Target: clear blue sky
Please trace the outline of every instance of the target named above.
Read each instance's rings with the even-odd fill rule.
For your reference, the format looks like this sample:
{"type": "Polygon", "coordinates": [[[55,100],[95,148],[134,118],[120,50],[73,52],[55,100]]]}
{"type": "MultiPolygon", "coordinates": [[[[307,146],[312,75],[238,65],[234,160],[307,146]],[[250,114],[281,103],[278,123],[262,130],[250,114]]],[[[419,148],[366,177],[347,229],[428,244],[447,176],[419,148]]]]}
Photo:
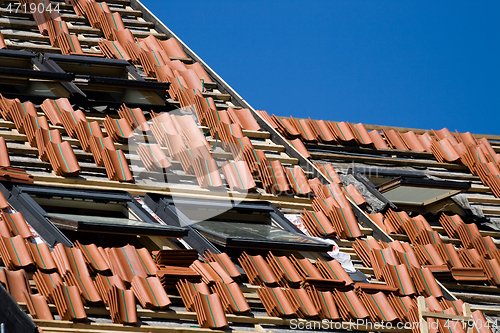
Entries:
{"type": "Polygon", "coordinates": [[[244,98],[255,108],[279,115],[408,127],[458,130],[486,134],[500,134],[500,1],[354,1],[165,1],[143,0],[144,4],[158,17],[244,98]]]}

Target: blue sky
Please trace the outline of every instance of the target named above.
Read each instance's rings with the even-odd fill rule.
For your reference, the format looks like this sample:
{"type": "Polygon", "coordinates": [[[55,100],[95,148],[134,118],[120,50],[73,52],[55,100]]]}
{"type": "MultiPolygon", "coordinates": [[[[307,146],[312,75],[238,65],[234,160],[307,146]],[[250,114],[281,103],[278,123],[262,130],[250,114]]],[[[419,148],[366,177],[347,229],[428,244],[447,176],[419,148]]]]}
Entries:
{"type": "Polygon", "coordinates": [[[143,0],[144,4],[185,42],[213,69],[256,109],[262,109],[278,115],[407,127],[459,130],[485,134],[500,134],[500,1],[325,1],[173,1],[143,0]]]}

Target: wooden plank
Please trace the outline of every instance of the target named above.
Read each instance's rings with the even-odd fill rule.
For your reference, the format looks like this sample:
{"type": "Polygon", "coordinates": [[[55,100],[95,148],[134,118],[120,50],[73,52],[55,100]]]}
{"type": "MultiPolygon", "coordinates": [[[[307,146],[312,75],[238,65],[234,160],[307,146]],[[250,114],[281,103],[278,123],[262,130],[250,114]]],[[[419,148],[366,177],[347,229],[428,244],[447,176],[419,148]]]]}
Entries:
{"type": "MultiPolygon", "coordinates": [[[[59,321],[53,320],[53,321],[34,319],[34,322],[45,331],[51,329],[55,332],[60,330],[60,332],[67,332],[69,329],[78,332],[89,332],[89,329],[95,332],[105,331],[118,332],[140,332],[163,333],[198,333],[221,332],[225,331],[199,328],[183,327],[154,326],[144,325],[140,327],[116,324],[98,323],[93,323],[87,324],[68,321],[59,321]]],[[[231,332],[235,333],[238,331],[233,331],[231,332]]]]}
{"type": "MultiPolygon", "coordinates": [[[[401,127],[391,126],[384,126],[378,125],[364,124],[364,127],[368,130],[376,130],[380,131],[383,129],[387,130],[392,129],[396,131],[403,132],[407,132],[411,130],[417,134],[420,134],[427,133],[432,135],[433,134],[431,130],[418,129],[412,128],[401,127]]],[[[489,140],[496,141],[500,141],[500,135],[475,134],[471,134],[476,138],[486,138],[489,140]]]]}
{"type": "Polygon", "coordinates": [[[484,214],[487,215],[500,216],[500,209],[486,208],[481,208],[484,214]]]}
{"type": "Polygon", "coordinates": [[[353,161],[363,163],[375,163],[389,165],[411,166],[415,166],[430,167],[447,169],[454,170],[469,170],[466,166],[462,164],[442,163],[435,161],[427,161],[407,159],[391,158],[364,156],[357,156],[345,154],[335,153],[328,153],[310,152],[311,158],[321,160],[344,161],[353,161]]]}
{"type": "MultiPolygon", "coordinates": [[[[286,149],[282,145],[273,145],[265,143],[253,143],[253,148],[265,151],[282,152],[286,149]]],[[[10,140],[22,142],[28,142],[26,135],[15,132],[0,132],[0,136],[4,137],[5,139],[10,140]]],[[[81,147],[81,144],[78,139],[76,139],[67,137],[62,140],[67,141],[73,146],[81,147]]],[[[129,144],[114,143],[116,149],[120,149],[125,151],[129,151],[129,144]]],[[[215,146],[216,140],[210,138],[206,138],[207,142],[213,147],[215,146]]],[[[168,153],[168,149],[164,148],[165,153],[168,153]]],[[[220,146],[220,141],[218,141],[218,146],[220,146]]],[[[106,133],[104,129],[103,128],[103,133],[106,133]]]]}
{"type": "Polygon", "coordinates": [[[492,197],[483,197],[467,196],[467,200],[471,203],[489,204],[500,205],[500,198],[492,197]]]}
{"type": "MultiPolygon", "coordinates": [[[[6,46],[7,44],[8,49],[19,50],[23,50],[35,52],[52,53],[56,53],[60,54],[61,53],[60,48],[52,47],[50,44],[46,45],[38,45],[32,44],[26,45],[15,43],[9,40],[5,40],[6,46]]],[[[84,53],[91,54],[101,54],[101,52],[99,51],[87,50],[83,49],[84,53]]]]}
{"type": "MultiPolygon", "coordinates": [[[[270,133],[266,131],[255,131],[243,130],[244,137],[245,136],[246,136],[250,138],[261,138],[266,139],[270,138],[270,133]]],[[[204,126],[199,126],[202,131],[205,132],[208,130],[208,127],[204,126]]]]}
{"type": "Polygon", "coordinates": [[[332,151],[338,151],[351,152],[363,154],[379,155],[394,156],[400,156],[413,157],[423,159],[435,159],[432,153],[424,152],[408,151],[393,149],[379,149],[367,147],[355,146],[347,146],[335,144],[315,143],[304,143],[309,152],[314,151],[314,149],[318,149],[332,151]]]}
{"type": "MultiPolygon", "coordinates": [[[[488,236],[500,239],[500,232],[496,231],[489,231],[479,230],[481,236],[485,237],[488,236]]],[[[437,226],[432,226],[432,229],[442,234],[445,234],[445,231],[443,227],[437,226]]]]}
{"type": "MultiPolygon", "coordinates": [[[[87,324],[68,321],[51,321],[34,319],[34,322],[44,330],[53,328],[76,329],[89,329],[89,328],[112,331],[137,332],[149,332],[153,333],[174,332],[186,333],[203,332],[223,332],[225,331],[199,328],[183,327],[154,326],[150,325],[145,325],[140,327],[115,324],[99,323],[93,323],[87,324]]],[[[229,322],[234,322],[234,317],[247,318],[250,322],[243,321],[242,323],[266,324],[268,321],[272,321],[274,325],[290,327],[292,324],[292,319],[285,319],[274,317],[246,317],[227,314],[226,316],[229,322]],[[255,319],[263,320],[263,322],[255,322],[255,319]]],[[[364,331],[369,332],[373,331],[373,325],[354,325],[353,321],[352,326],[348,323],[344,324],[346,328],[353,328],[357,331],[364,331]]],[[[411,329],[381,328],[377,332],[411,333],[411,329]]],[[[297,323],[302,323],[304,324],[309,321],[302,319],[293,319],[297,323]]],[[[232,333],[248,332],[248,330],[240,331],[233,329],[232,333]]],[[[319,320],[317,324],[321,324],[319,320]]],[[[197,315],[193,313],[195,317],[197,315]]]]}
{"type": "Polygon", "coordinates": [[[35,183],[63,187],[73,187],[94,189],[123,190],[129,192],[134,195],[139,195],[143,196],[147,193],[170,194],[185,197],[208,199],[227,200],[237,200],[259,201],[263,200],[268,201],[274,204],[279,208],[286,208],[299,209],[310,208],[312,200],[307,198],[277,196],[269,194],[241,193],[233,191],[227,191],[228,196],[221,196],[200,188],[171,186],[167,188],[163,186],[148,185],[148,189],[143,187],[145,186],[129,183],[116,182],[105,179],[100,180],[94,179],[67,178],[57,176],[50,174],[44,175],[34,175],[34,179],[35,183]]]}
{"type": "Polygon", "coordinates": [[[463,290],[472,291],[480,293],[493,294],[500,294],[500,289],[496,286],[473,285],[455,283],[442,282],[442,283],[447,289],[452,290],[463,290]]]}
{"type": "Polygon", "coordinates": [[[498,307],[494,307],[475,305],[471,305],[471,310],[474,311],[478,310],[488,315],[500,315],[500,308],[498,307]]]}
{"type": "MultiPolygon", "coordinates": [[[[121,14],[119,15],[125,16],[142,17],[142,12],[139,10],[135,10],[128,6],[125,6],[125,8],[120,8],[115,6],[111,6],[110,8],[111,12],[117,12],[121,14]]],[[[63,2],[58,2],[61,10],[73,10],[73,6],[71,4],[67,4],[63,2]]],[[[0,0],[0,3],[11,2],[15,2],[18,0],[5,1],[7,0],[0,0]]],[[[56,2],[58,1],[54,1],[52,2],[56,2]]]]}
{"type": "Polygon", "coordinates": [[[451,314],[439,313],[424,311],[422,313],[422,317],[425,318],[426,318],[447,319],[457,321],[466,321],[470,319],[470,317],[454,315],[451,314]]]}
{"type": "MultiPolygon", "coordinates": [[[[14,28],[27,29],[29,30],[34,29],[38,29],[37,25],[34,21],[28,20],[23,20],[7,18],[0,18],[0,26],[3,27],[14,28]]],[[[104,36],[101,30],[93,28],[89,26],[73,25],[70,23],[68,23],[68,29],[70,33],[83,34],[91,34],[99,36],[104,36]]],[[[147,32],[139,31],[131,29],[132,34],[139,38],[145,38],[151,35],[155,36],[159,39],[167,39],[166,35],[161,33],[153,32],[147,32]]]]}
{"type": "Polygon", "coordinates": [[[473,181],[480,182],[480,178],[469,173],[469,174],[464,173],[462,174],[452,173],[446,172],[448,173],[442,172],[434,172],[426,170],[422,171],[427,175],[441,178],[442,179],[447,179],[465,181],[473,181]]]}
{"type": "MultiPolygon", "coordinates": [[[[5,8],[0,8],[0,15],[7,16],[10,18],[26,18],[33,19],[33,15],[29,10],[26,12],[19,10],[16,14],[15,7],[10,11],[5,8]]],[[[154,23],[148,21],[142,20],[122,18],[125,27],[133,27],[146,28],[150,29],[155,27],[154,23]]],[[[79,23],[89,23],[86,17],[74,14],[62,13],[60,15],[63,20],[68,23],[78,22],[79,23]]],[[[128,12],[124,10],[119,10],[119,11],[111,9],[112,12],[118,12],[125,17],[128,12]]],[[[135,14],[130,16],[136,16],[135,14]]]]}
{"type": "MultiPolygon", "coordinates": [[[[442,235],[440,235],[440,237],[443,243],[450,243],[456,245],[460,245],[462,244],[460,240],[460,239],[449,238],[449,237],[442,235]]],[[[410,242],[410,240],[406,234],[390,234],[393,239],[401,241],[410,242]]],[[[444,232],[444,229],[441,230],[444,232]]]]}
{"type": "Polygon", "coordinates": [[[204,92],[203,95],[205,97],[210,97],[214,98],[214,100],[230,101],[231,99],[231,95],[227,94],[218,93],[208,92],[204,92]]]}
{"type": "Polygon", "coordinates": [[[492,193],[491,189],[489,187],[482,185],[480,185],[472,184],[470,189],[466,192],[479,193],[492,193]]]}

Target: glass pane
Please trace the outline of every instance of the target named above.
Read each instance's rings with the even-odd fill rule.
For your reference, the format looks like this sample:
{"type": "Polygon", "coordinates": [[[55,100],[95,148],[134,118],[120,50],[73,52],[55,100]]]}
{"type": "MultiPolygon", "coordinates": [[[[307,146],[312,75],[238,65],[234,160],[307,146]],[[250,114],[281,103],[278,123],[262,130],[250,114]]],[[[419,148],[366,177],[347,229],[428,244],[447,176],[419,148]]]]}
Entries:
{"type": "Polygon", "coordinates": [[[48,216],[56,218],[72,220],[80,222],[85,222],[97,224],[117,224],[129,226],[151,226],[151,224],[149,223],[129,219],[125,218],[109,217],[96,216],[86,215],[68,214],[62,213],[52,213],[48,216]]]}
{"type": "Polygon", "coordinates": [[[304,237],[298,234],[294,234],[270,225],[246,223],[234,222],[208,221],[203,221],[195,224],[195,228],[213,234],[219,235],[225,238],[234,238],[249,239],[264,240],[276,242],[291,242],[307,244],[319,244],[315,241],[304,237]]]}
{"type": "Polygon", "coordinates": [[[387,199],[395,203],[413,205],[426,205],[448,197],[458,192],[457,190],[443,189],[420,187],[400,186],[383,194],[387,199]]]}

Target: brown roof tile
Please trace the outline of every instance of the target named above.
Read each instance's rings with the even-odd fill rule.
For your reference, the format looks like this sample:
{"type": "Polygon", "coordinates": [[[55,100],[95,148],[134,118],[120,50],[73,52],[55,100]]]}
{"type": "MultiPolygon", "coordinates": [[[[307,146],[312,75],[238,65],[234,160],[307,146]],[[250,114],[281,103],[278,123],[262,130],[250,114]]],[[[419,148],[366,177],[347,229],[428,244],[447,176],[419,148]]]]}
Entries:
{"type": "MultiPolygon", "coordinates": [[[[98,44],[101,51],[107,58],[123,60],[131,62],[132,58],[127,50],[124,46],[120,41],[110,41],[103,39],[101,39],[98,44]]],[[[126,31],[125,29],[121,31],[126,31]]]]}
{"type": "Polygon", "coordinates": [[[209,294],[211,295],[203,294],[198,292],[195,295],[194,299],[198,322],[201,328],[205,328],[220,329],[228,327],[227,320],[221,303],[218,294],[209,294]]]}
{"type": "Polygon", "coordinates": [[[47,303],[45,296],[38,294],[29,294],[25,292],[24,294],[25,298],[25,302],[27,306],[29,312],[31,316],[35,319],[50,320],[54,319],[47,303]]]}
{"type": "Polygon", "coordinates": [[[62,285],[63,281],[61,277],[58,273],[44,273],[37,269],[33,276],[33,280],[39,293],[46,297],[50,302],[53,302],[52,296],[52,292],[57,285],[62,285]]]}
{"type": "Polygon", "coordinates": [[[245,161],[240,161],[232,162],[226,161],[221,165],[221,169],[231,190],[247,190],[254,189],[256,185],[251,174],[247,164],[245,161]]]}
{"type": "Polygon", "coordinates": [[[314,120],[310,118],[309,119],[309,125],[311,130],[319,141],[328,143],[336,141],[336,137],[335,136],[331,131],[329,127],[325,121],[321,120],[314,120]]]}
{"type": "Polygon", "coordinates": [[[377,149],[390,149],[386,142],[378,130],[373,130],[369,132],[369,135],[372,141],[372,142],[377,149]]]}
{"type": "Polygon", "coordinates": [[[150,129],[149,125],[144,115],[142,110],[139,108],[135,108],[133,109],[128,107],[124,104],[122,104],[118,113],[120,117],[126,119],[131,126],[134,130],[139,127],[140,127],[143,132],[149,131],[150,129]]]}
{"type": "Polygon", "coordinates": [[[229,283],[233,282],[232,278],[227,274],[218,262],[209,262],[203,263],[197,260],[190,265],[190,268],[199,273],[202,277],[202,281],[208,285],[210,285],[216,281],[220,281],[225,283],[229,283]]]}
{"type": "Polygon", "coordinates": [[[382,131],[390,147],[394,149],[403,150],[408,150],[408,148],[402,140],[399,134],[399,132],[397,132],[391,129],[392,130],[387,130],[383,129],[382,131]]]}
{"type": "Polygon", "coordinates": [[[294,266],[288,257],[284,256],[275,257],[270,251],[266,259],[274,274],[278,279],[282,285],[298,285],[302,280],[301,276],[299,275],[294,266]]]}
{"type": "Polygon", "coordinates": [[[234,123],[238,123],[243,129],[248,130],[254,131],[258,131],[261,129],[254,117],[249,109],[239,109],[239,110],[231,108],[230,106],[227,110],[229,115],[231,119],[234,123]]]}
{"type": "Polygon", "coordinates": [[[134,294],[132,290],[126,290],[120,289],[116,286],[112,286],[108,292],[108,300],[111,317],[114,323],[123,324],[137,324],[137,312],[135,298],[134,294]]]}
{"type": "Polygon", "coordinates": [[[353,201],[356,205],[361,206],[367,204],[366,200],[352,183],[351,185],[345,186],[342,189],[343,193],[353,201]]]}
{"type": "Polygon", "coordinates": [[[359,145],[365,145],[363,146],[372,145],[373,143],[372,139],[366,129],[362,123],[352,124],[353,123],[348,123],[352,133],[353,133],[359,145]]]}
{"type": "Polygon", "coordinates": [[[304,119],[297,119],[290,116],[290,121],[293,125],[298,133],[300,134],[300,138],[304,141],[309,142],[316,142],[317,138],[314,132],[310,126],[308,121],[304,119]]]}
{"type": "Polygon", "coordinates": [[[264,110],[256,110],[256,113],[260,115],[268,124],[275,129],[279,128],[278,127],[278,126],[272,117],[264,110]]]}
{"type": "Polygon", "coordinates": [[[326,177],[333,183],[341,184],[342,182],[340,178],[331,164],[321,164],[315,163],[314,165],[319,169],[322,174],[326,177]]]}
{"type": "Polygon", "coordinates": [[[289,302],[289,301],[283,289],[279,287],[273,287],[262,286],[256,291],[269,316],[279,317],[283,317],[296,316],[298,309],[298,304],[289,302]]]}
{"type": "Polygon", "coordinates": [[[329,127],[331,132],[335,135],[336,139],[340,142],[349,143],[355,142],[356,138],[352,132],[349,123],[343,122],[329,122],[327,123],[329,127]]]}
{"type": "Polygon", "coordinates": [[[105,128],[108,135],[116,142],[124,142],[128,140],[133,134],[131,123],[130,124],[126,118],[117,119],[113,119],[108,116],[107,115],[103,122],[105,128]]]}
{"type": "Polygon", "coordinates": [[[106,168],[106,172],[110,180],[120,181],[131,182],[133,181],[133,177],[126,159],[124,154],[122,150],[112,150],[105,148],[101,150],[103,158],[104,165],[106,168]]]}
{"type": "Polygon", "coordinates": [[[206,294],[207,295],[211,293],[208,287],[204,282],[196,283],[189,282],[188,280],[182,279],[176,283],[176,288],[180,295],[182,299],[184,305],[187,311],[195,311],[194,297],[198,293],[206,294]]]}
{"type": "Polygon", "coordinates": [[[95,279],[95,284],[100,295],[102,300],[106,306],[109,306],[108,296],[111,288],[115,286],[119,289],[125,290],[126,286],[119,276],[115,275],[109,276],[105,276],[98,273],[95,279]]]}
{"type": "Polygon", "coordinates": [[[301,218],[307,229],[312,236],[319,237],[333,237],[336,233],[336,232],[331,223],[328,219],[326,215],[321,211],[309,211],[304,209],[301,214],[301,218]]]}
{"type": "Polygon", "coordinates": [[[36,145],[38,149],[40,161],[41,159],[44,163],[49,161],[49,157],[47,153],[47,147],[49,143],[62,143],[62,139],[59,130],[57,129],[52,130],[38,129],[35,133],[36,145]]]}
{"type": "Polygon", "coordinates": [[[228,284],[218,281],[212,286],[212,291],[217,294],[218,294],[225,312],[233,314],[242,314],[247,313],[251,311],[247,301],[244,296],[238,284],[234,282],[228,284]]]}
{"type": "Polygon", "coordinates": [[[401,133],[399,134],[404,143],[410,150],[415,151],[423,152],[425,149],[415,133],[412,131],[407,131],[409,132],[401,133]]]}
{"type": "Polygon", "coordinates": [[[430,269],[428,268],[417,268],[413,267],[410,271],[410,274],[415,285],[419,295],[439,297],[443,297],[442,292],[435,279],[430,269]]]}
{"type": "Polygon", "coordinates": [[[146,278],[148,275],[146,268],[142,262],[134,246],[130,245],[125,246],[120,248],[106,248],[106,252],[110,259],[111,269],[114,275],[118,275],[121,279],[130,283],[135,275],[136,276],[146,278]]]}
{"type": "Polygon", "coordinates": [[[12,236],[20,235],[23,238],[28,238],[32,237],[32,233],[25,220],[23,216],[20,212],[12,213],[3,212],[1,215],[3,220],[7,225],[11,231],[12,236]]]}
{"type": "Polygon", "coordinates": [[[382,292],[372,293],[368,294],[360,290],[356,292],[359,298],[369,313],[370,317],[373,322],[393,322],[399,320],[398,316],[396,312],[393,308],[386,295],[382,292]]]}
{"type": "Polygon", "coordinates": [[[146,278],[142,278],[138,276],[134,276],[131,283],[131,288],[143,308],[154,309],[167,309],[171,303],[160,281],[157,276],[153,276],[146,278]]]}
{"type": "Polygon", "coordinates": [[[46,243],[33,243],[28,241],[27,244],[31,255],[34,260],[36,265],[39,270],[46,272],[54,272],[57,268],[54,261],[50,251],[46,243]]]}
{"type": "Polygon", "coordinates": [[[342,319],[346,321],[360,319],[366,319],[370,317],[368,312],[354,291],[341,292],[336,290],[332,293],[334,298],[339,309],[342,319]]]}
{"type": "Polygon", "coordinates": [[[244,251],[238,259],[240,264],[244,270],[248,278],[250,283],[257,285],[265,284],[272,285],[276,284],[278,281],[276,277],[273,273],[271,267],[267,263],[261,255],[251,256],[244,251]]]}
{"type": "Polygon", "coordinates": [[[92,272],[97,273],[110,273],[110,268],[108,263],[106,259],[103,255],[103,248],[99,249],[95,244],[83,245],[76,240],[75,245],[80,249],[85,261],[90,268],[92,272]]]}
{"type": "Polygon", "coordinates": [[[8,270],[4,268],[3,270],[5,277],[6,285],[6,289],[17,302],[24,303],[25,301],[25,294],[31,294],[31,290],[29,286],[28,279],[25,271],[22,269],[14,271],[8,270]]]}
{"type": "Polygon", "coordinates": [[[241,274],[236,267],[232,261],[226,253],[214,254],[207,250],[202,257],[205,262],[218,262],[220,265],[232,279],[239,279],[241,278],[241,274]]]}
{"type": "Polygon", "coordinates": [[[398,288],[400,296],[412,296],[416,294],[416,290],[410,277],[409,271],[405,265],[387,265],[382,269],[384,280],[388,285],[398,288]]]}
{"type": "Polygon", "coordinates": [[[47,152],[47,156],[55,174],[60,176],[71,177],[77,177],[81,170],[75,155],[71,146],[69,142],[65,141],[61,143],[55,143],[51,142],[47,143],[45,147],[47,152]]]}
{"type": "Polygon", "coordinates": [[[304,196],[308,195],[313,191],[310,187],[306,176],[303,170],[300,166],[296,166],[293,168],[286,168],[286,173],[288,180],[288,182],[296,195],[304,196]]]}
{"type": "Polygon", "coordinates": [[[22,268],[33,268],[34,262],[26,246],[25,240],[19,235],[13,237],[4,237],[0,236],[0,255],[6,267],[11,270],[16,270],[22,268]]]}
{"type": "Polygon", "coordinates": [[[0,167],[9,167],[11,166],[8,152],[5,140],[3,137],[0,137],[0,167]]]}
{"type": "Polygon", "coordinates": [[[278,117],[273,114],[272,118],[278,129],[282,135],[289,139],[293,139],[297,138],[301,135],[300,134],[293,125],[290,121],[290,120],[286,118],[278,117]]]}
{"type": "Polygon", "coordinates": [[[482,268],[460,267],[452,267],[451,272],[453,279],[459,282],[479,283],[488,281],[484,273],[482,268]]]}

